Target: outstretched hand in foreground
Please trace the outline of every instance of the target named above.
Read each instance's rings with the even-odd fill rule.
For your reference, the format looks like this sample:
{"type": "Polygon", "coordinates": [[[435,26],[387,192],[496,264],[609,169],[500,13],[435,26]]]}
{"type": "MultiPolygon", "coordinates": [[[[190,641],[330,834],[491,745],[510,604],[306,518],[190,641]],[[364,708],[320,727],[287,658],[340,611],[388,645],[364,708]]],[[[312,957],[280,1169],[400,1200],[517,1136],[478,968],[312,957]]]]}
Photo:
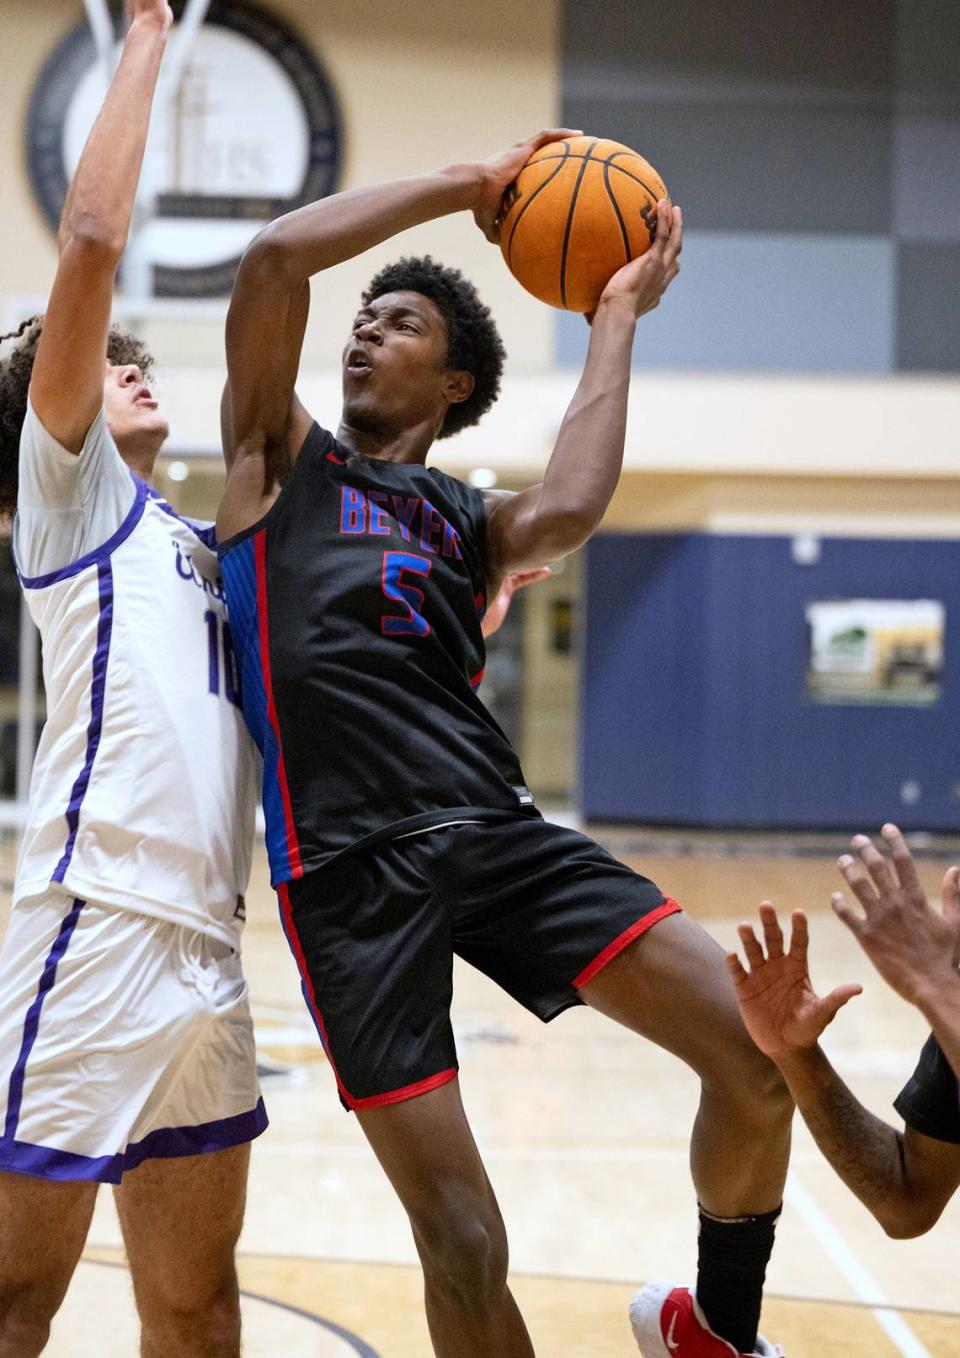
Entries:
{"type": "Polygon", "coordinates": [[[839,986],[825,997],[818,996],[812,985],[808,964],[808,928],[806,916],[802,910],[793,911],[789,950],[784,951],[784,935],[772,903],[762,902],[760,908],[763,942],[758,939],[751,924],[744,922],[737,927],[748,965],[744,967],[737,952],[727,954],[727,964],[734,983],[739,1010],[750,1035],[760,1050],[775,1061],[794,1052],[816,1046],[821,1035],[843,1005],[862,991],[860,984],[850,983],[839,986]]]}
{"type": "Polygon", "coordinates": [[[833,893],[833,910],[853,934],[885,981],[907,1001],[920,1006],[929,992],[938,986],[955,984],[960,954],[960,868],[949,867],[942,882],[942,909],[932,906],[921,886],[910,851],[899,828],[887,823],[881,831],[891,856],[887,859],[866,835],[858,835],[851,841],[857,855],[842,855],[837,864],[864,913],[847,903],[842,893],[833,893]]]}

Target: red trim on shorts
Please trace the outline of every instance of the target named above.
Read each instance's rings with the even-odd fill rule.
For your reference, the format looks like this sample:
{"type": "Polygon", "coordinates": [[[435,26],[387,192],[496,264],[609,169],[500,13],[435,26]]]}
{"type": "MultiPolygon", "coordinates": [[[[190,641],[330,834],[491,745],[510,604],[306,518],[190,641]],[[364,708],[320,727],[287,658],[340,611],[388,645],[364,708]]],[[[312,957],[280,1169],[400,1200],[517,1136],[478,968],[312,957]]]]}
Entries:
{"type": "Polygon", "coordinates": [[[579,974],[572,983],[575,989],[582,989],[591,981],[616,957],[638,937],[665,917],[682,911],[682,907],[674,900],[669,897],[663,904],[642,917],[604,948],[579,974]]]}
{"type": "Polygon", "coordinates": [[[356,1098],[346,1089],[335,1064],[324,1020],[317,1001],[316,994],[293,918],[288,883],[279,883],[277,889],[280,900],[283,926],[303,982],[309,1007],[321,1037],[327,1059],[333,1072],[340,1096],[350,1110],[357,1111],[398,1103],[429,1092],[444,1085],[458,1076],[458,1069],[454,1067],[415,1083],[380,1095],[356,1098]]]}
{"type": "Polygon", "coordinates": [[[457,1077],[458,1069],[454,1067],[443,1072],[402,1088],[382,1094],[358,1099],[353,1099],[344,1095],[353,1111],[362,1111],[373,1108],[399,1103],[429,1092],[448,1083],[457,1077]]]}
{"type": "Polygon", "coordinates": [[[280,786],[286,832],[286,845],[292,878],[303,877],[303,868],[292,809],[291,799],[287,780],[279,722],[273,695],[269,650],[266,566],[266,528],[255,534],[254,547],[257,587],[257,606],[259,629],[259,643],[261,666],[267,704],[267,715],[276,740],[278,756],[277,773],[280,786]]]}
{"type": "Polygon", "coordinates": [[[471,686],[475,688],[479,686],[485,675],[485,667],[479,670],[476,674],[469,679],[471,686]]]}

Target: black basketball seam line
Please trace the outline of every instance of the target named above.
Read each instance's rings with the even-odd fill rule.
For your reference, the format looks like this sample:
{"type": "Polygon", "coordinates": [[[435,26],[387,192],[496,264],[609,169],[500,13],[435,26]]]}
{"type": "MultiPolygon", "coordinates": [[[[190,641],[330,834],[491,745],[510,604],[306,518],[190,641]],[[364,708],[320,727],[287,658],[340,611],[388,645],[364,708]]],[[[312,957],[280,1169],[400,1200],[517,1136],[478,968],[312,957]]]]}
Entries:
{"type": "Polygon", "coordinates": [[[597,143],[595,140],[584,155],[579,173],[571,197],[564,237],[560,265],[560,278],[561,304],[566,310],[566,292],[565,277],[569,243],[578,195],[587,166],[587,162],[592,159],[590,152],[597,143]]]}
{"type": "Polygon", "coordinates": [[[614,158],[619,155],[630,154],[626,152],[620,151],[614,153],[606,160],[579,153],[571,153],[565,156],[545,156],[532,163],[539,164],[551,160],[589,160],[601,165],[608,166],[624,174],[634,182],[642,186],[654,201],[658,201],[658,195],[648,184],[626,168],[612,163],[614,158]]]}
{"type": "Polygon", "coordinates": [[[657,202],[659,197],[650,186],[636,175],[632,173],[626,168],[612,163],[616,157],[627,153],[621,151],[612,154],[607,163],[611,168],[619,171],[638,184],[657,202]]]}
{"type": "Polygon", "coordinates": [[[511,268],[512,256],[512,247],[516,232],[525,213],[536,197],[562,170],[564,161],[571,157],[564,155],[550,158],[561,162],[536,188],[519,211],[511,229],[507,247],[507,265],[511,268]]]}
{"type": "Polygon", "coordinates": [[[617,200],[609,183],[609,161],[603,167],[604,184],[610,201],[614,209],[621,231],[625,252],[625,262],[629,264],[631,260],[630,241],[625,222],[617,200]]]}

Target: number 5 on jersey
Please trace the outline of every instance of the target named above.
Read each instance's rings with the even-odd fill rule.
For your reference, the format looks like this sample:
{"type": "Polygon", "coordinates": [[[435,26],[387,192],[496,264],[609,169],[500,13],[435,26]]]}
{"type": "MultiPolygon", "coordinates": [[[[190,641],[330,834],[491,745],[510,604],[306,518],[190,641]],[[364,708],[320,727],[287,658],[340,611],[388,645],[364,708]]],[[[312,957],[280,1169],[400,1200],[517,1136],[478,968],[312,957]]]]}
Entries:
{"type": "Polygon", "coordinates": [[[430,634],[430,626],[421,611],[424,601],[424,592],[416,585],[405,580],[404,575],[414,575],[425,579],[430,573],[433,563],[427,558],[403,552],[387,551],[383,556],[382,579],[382,590],[387,599],[403,605],[405,612],[401,615],[392,613],[381,615],[381,633],[386,636],[415,636],[424,637],[430,634]]]}

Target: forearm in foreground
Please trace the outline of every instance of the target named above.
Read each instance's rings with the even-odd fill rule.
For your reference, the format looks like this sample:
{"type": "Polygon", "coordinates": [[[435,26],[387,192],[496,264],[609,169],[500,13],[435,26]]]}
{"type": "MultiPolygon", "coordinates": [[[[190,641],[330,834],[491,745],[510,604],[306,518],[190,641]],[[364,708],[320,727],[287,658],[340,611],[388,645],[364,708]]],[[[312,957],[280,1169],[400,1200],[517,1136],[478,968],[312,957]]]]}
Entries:
{"type": "Polygon", "coordinates": [[[857,1099],[836,1073],[821,1048],[817,1046],[778,1058],[778,1063],[801,1114],[822,1153],[843,1181],[889,1233],[897,1235],[910,1214],[910,1198],[904,1163],[903,1138],[895,1129],[867,1110],[857,1099]]]}

